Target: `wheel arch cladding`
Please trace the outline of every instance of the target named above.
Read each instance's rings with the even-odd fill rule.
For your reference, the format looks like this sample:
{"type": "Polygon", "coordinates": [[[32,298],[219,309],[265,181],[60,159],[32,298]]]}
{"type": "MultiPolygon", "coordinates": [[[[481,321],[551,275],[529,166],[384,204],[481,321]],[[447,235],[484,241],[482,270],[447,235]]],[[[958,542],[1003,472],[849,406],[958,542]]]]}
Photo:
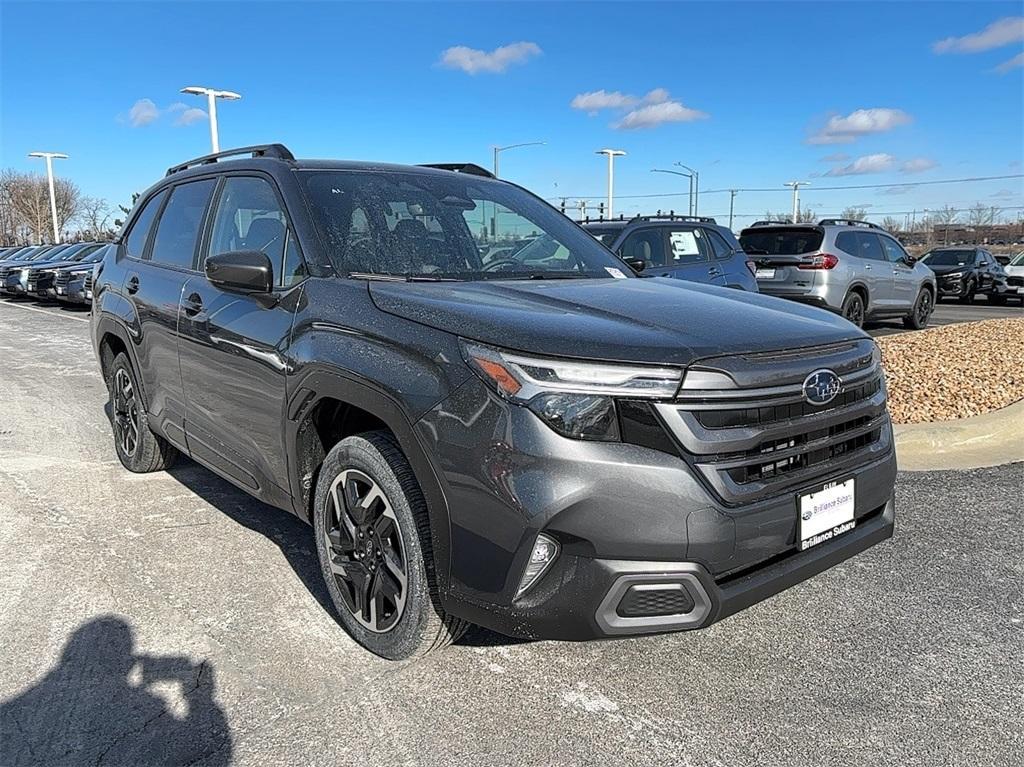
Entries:
{"type": "Polygon", "coordinates": [[[148,396],[143,383],[138,375],[138,364],[133,346],[129,341],[126,332],[121,325],[108,317],[104,317],[99,320],[97,331],[99,342],[97,348],[101,370],[105,382],[108,378],[111,364],[118,353],[124,353],[135,371],[141,400],[144,406],[148,408],[148,396]]]}
{"type": "Polygon", "coordinates": [[[296,514],[311,524],[316,484],[325,456],[344,437],[368,431],[385,430],[393,435],[407,459],[426,502],[429,515],[435,569],[441,594],[447,593],[450,555],[450,526],[447,501],[437,474],[413,430],[411,420],[395,400],[367,385],[328,371],[319,371],[306,376],[296,386],[288,407],[288,440],[296,514]]]}

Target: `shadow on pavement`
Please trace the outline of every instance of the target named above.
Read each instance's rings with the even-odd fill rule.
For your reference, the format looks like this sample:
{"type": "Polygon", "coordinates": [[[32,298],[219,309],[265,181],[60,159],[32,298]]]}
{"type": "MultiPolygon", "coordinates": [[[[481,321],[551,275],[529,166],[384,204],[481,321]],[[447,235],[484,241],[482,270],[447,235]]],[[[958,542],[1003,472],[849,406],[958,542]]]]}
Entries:
{"type": "Polygon", "coordinates": [[[4,767],[33,764],[68,765],[87,763],[136,765],[175,764],[227,765],[231,761],[233,742],[225,713],[214,700],[216,688],[213,666],[207,660],[197,665],[185,656],[153,656],[137,653],[131,626],[119,616],[100,616],[78,627],[67,642],[58,664],[33,686],[0,704],[0,746],[4,767]]]}

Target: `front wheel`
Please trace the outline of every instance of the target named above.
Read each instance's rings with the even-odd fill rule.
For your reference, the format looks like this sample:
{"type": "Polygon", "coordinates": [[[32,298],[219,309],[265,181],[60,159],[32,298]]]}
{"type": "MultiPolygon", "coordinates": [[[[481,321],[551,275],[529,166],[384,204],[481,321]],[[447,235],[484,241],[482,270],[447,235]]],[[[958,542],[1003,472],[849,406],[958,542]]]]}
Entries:
{"type": "Polygon", "coordinates": [[[858,327],[862,327],[865,319],[865,306],[864,301],[860,294],[855,292],[849,294],[843,303],[841,311],[843,317],[854,324],[858,327]]]}
{"type": "Polygon", "coordinates": [[[927,289],[922,289],[918,296],[911,313],[903,318],[903,325],[909,329],[919,330],[924,328],[928,323],[934,307],[932,295],[931,291],[927,289]]]}
{"type": "Polygon", "coordinates": [[[342,439],[327,455],[320,470],[315,493],[314,532],[322,574],[341,624],[359,644],[374,653],[390,660],[404,660],[450,644],[463,634],[469,624],[445,613],[438,599],[427,507],[410,465],[395,440],[388,432],[374,431],[342,439]]]}

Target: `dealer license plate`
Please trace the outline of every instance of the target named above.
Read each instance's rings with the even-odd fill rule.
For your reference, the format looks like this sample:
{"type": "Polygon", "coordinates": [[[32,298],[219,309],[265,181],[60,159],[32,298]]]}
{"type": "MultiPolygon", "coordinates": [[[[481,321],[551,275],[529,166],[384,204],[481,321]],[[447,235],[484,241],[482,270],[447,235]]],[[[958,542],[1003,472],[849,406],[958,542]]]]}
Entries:
{"type": "Polygon", "coordinates": [[[757,279],[775,279],[776,269],[772,268],[758,268],[755,275],[757,279]]]}
{"type": "Polygon", "coordinates": [[[831,483],[818,491],[799,496],[799,530],[800,550],[805,550],[813,546],[830,540],[855,528],[855,479],[850,479],[843,482],[831,483]]]}

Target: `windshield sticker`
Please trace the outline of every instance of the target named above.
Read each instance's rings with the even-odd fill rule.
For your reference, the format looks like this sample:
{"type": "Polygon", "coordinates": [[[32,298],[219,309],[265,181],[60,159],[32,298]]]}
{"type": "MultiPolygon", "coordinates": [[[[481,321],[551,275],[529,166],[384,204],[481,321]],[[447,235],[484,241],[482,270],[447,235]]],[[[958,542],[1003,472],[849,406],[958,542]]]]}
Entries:
{"type": "Polygon", "coordinates": [[[605,270],[613,277],[617,279],[624,279],[627,277],[623,272],[616,268],[610,267],[605,267],[605,270]]]}

